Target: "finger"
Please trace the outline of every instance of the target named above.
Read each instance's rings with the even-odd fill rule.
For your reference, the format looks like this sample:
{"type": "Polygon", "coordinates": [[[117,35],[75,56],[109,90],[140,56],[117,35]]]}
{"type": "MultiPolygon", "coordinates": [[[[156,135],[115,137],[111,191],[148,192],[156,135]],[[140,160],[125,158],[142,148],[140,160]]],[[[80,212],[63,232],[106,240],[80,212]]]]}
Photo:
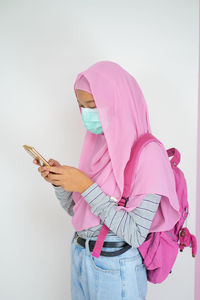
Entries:
{"type": "Polygon", "coordinates": [[[34,159],[33,162],[34,164],[39,165],[40,165],[39,161],[36,159],[34,159]]]}
{"type": "Polygon", "coordinates": [[[48,159],[50,160],[48,161],[51,166],[53,166],[55,162],[56,161],[52,159],[48,159]]]}
{"type": "Polygon", "coordinates": [[[52,180],[60,180],[61,179],[60,174],[55,174],[49,173],[48,176],[49,179],[52,180]]]}
{"type": "Polygon", "coordinates": [[[39,172],[43,172],[49,169],[45,169],[45,166],[44,166],[40,166],[38,169],[39,172]]]}
{"type": "Polygon", "coordinates": [[[49,172],[47,171],[45,171],[41,173],[42,177],[44,177],[44,178],[48,176],[49,172]]]}
{"type": "Polygon", "coordinates": [[[49,181],[51,183],[57,186],[61,186],[60,181],[56,180],[51,181],[53,180],[49,181]]]}
{"type": "Polygon", "coordinates": [[[47,171],[48,170],[51,172],[59,174],[62,174],[62,167],[56,166],[49,166],[51,167],[47,167],[47,171]]]}
{"type": "Polygon", "coordinates": [[[57,167],[61,166],[57,161],[54,161],[49,163],[51,165],[49,166],[53,166],[57,167]]]}
{"type": "Polygon", "coordinates": [[[56,161],[56,160],[51,158],[50,160],[49,158],[49,163],[58,163],[58,161],[56,161]]]}
{"type": "Polygon", "coordinates": [[[42,170],[41,173],[42,174],[46,173],[49,174],[49,171],[47,170],[42,170]]]}
{"type": "Polygon", "coordinates": [[[53,184],[58,185],[56,186],[61,186],[61,182],[58,180],[52,180],[48,178],[48,174],[45,178],[44,176],[44,180],[45,180],[50,183],[53,184]]]}
{"type": "Polygon", "coordinates": [[[47,174],[44,178],[45,180],[53,184],[60,185],[61,185],[61,181],[60,180],[56,180],[49,177],[50,174],[47,174]]]}
{"type": "Polygon", "coordinates": [[[48,173],[44,178],[44,180],[51,183],[51,181],[48,177],[48,173]]]}

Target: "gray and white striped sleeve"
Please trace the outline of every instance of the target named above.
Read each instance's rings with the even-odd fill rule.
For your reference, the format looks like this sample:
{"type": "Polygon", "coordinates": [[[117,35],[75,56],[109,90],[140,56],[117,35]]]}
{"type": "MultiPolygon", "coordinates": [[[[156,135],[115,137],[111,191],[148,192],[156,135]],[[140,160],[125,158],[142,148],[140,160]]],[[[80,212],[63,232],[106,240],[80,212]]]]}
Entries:
{"type": "Polygon", "coordinates": [[[53,185],[57,199],[59,200],[62,207],[67,211],[70,216],[73,216],[74,214],[73,209],[73,205],[74,207],[75,203],[72,197],[72,192],[67,191],[62,188],[61,186],[57,186],[53,185]]]}
{"type": "Polygon", "coordinates": [[[109,228],[112,231],[121,238],[123,239],[134,248],[138,247],[143,243],[147,236],[152,223],[154,217],[160,202],[162,195],[156,194],[147,194],[144,198],[140,205],[128,213],[124,210],[116,210],[117,205],[116,201],[112,199],[109,195],[105,194],[100,187],[95,182],[86,190],[81,194],[91,207],[91,211],[101,219],[109,228]]]}

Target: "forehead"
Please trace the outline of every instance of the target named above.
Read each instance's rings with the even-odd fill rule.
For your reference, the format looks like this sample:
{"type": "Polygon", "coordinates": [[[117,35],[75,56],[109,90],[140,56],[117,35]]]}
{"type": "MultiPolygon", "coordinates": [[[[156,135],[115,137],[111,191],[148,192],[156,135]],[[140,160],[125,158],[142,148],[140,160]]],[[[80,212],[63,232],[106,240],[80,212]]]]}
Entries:
{"type": "Polygon", "coordinates": [[[92,96],[92,97],[94,96],[90,93],[84,90],[76,89],[76,93],[77,95],[86,96],[84,97],[88,96],[92,96]]]}
{"type": "Polygon", "coordinates": [[[90,102],[94,102],[94,99],[92,94],[86,91],[82,90],[76,89],[76,94],[78,102],[79,101],[89,101],[90,99],[90,102]]]}

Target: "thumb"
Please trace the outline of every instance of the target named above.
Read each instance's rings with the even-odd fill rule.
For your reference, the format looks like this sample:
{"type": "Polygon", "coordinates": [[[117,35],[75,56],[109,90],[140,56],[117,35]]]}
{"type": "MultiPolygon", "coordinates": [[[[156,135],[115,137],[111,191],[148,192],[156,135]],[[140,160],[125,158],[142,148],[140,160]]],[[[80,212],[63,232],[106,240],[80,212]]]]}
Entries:
{"type": "Polygon", "coordinates": [[[60,163],[57,161],[53,159],[50,159],[49,162],[50,166],[60,166],[60,163]]]}

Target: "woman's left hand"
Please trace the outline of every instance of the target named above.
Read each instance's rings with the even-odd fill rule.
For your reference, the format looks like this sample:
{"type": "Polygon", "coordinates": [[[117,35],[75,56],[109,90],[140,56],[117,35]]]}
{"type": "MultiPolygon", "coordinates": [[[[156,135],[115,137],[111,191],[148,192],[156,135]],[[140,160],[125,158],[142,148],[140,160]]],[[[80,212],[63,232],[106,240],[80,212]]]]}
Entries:
{"type": "Polygon", "coordinates": [[[88,187],[94,183],[85,173],[78,169],[77,168],[64,165],[61,166],[57,167],[53,166],[47,167],[49,166],[40,167],[44,170],[45,170],[49,171],[48,178],[49,179],[51,183],[61,186],[64,190],[69,191],[83,193],[88,187]]]}

